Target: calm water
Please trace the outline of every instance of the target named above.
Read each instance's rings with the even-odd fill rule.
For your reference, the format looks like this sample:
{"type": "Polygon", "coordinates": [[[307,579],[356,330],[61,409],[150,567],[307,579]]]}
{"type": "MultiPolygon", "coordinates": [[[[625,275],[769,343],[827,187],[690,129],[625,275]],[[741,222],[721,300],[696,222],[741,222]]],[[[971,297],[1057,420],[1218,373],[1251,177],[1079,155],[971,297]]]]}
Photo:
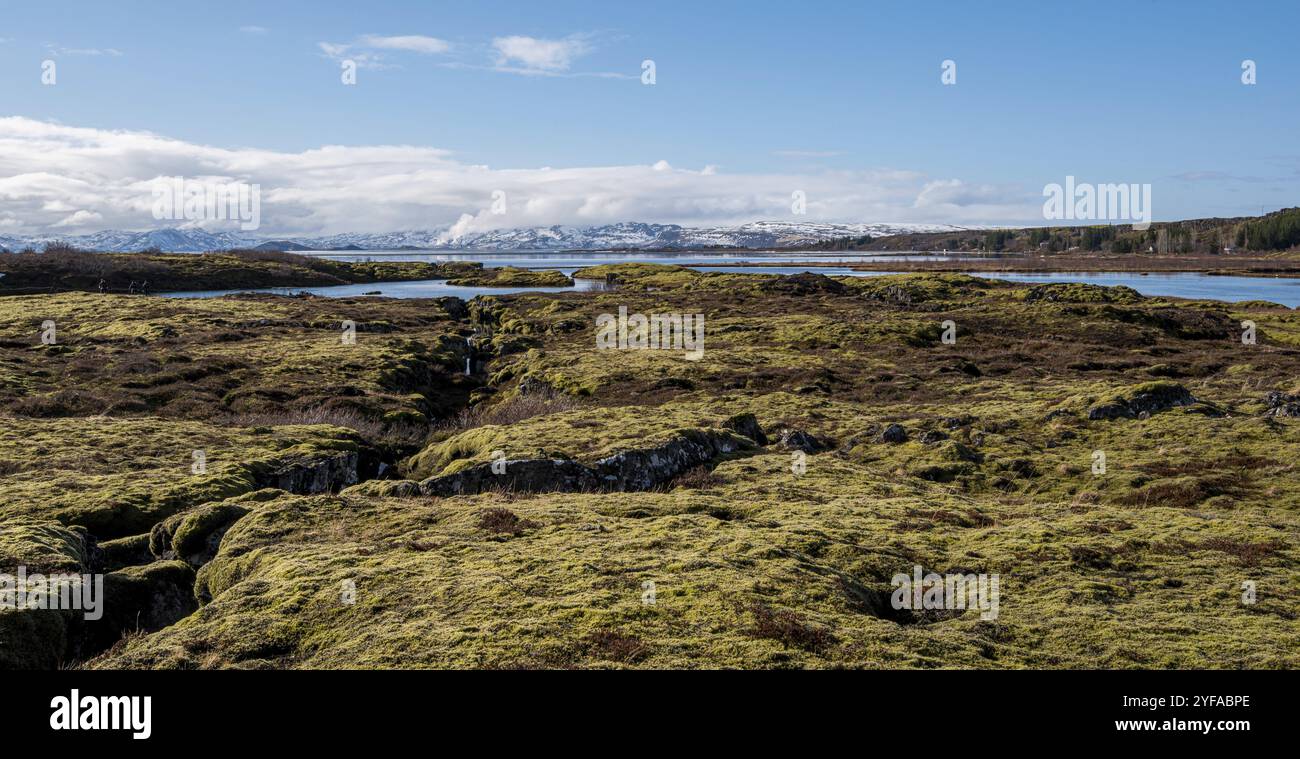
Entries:
{"type": "MultiPolygon", "coordinates": [[[[422,253],[377,251],[360,253],[313,252],[309,254],[345,260],[480,261],[487,267],[509,266],[556,269],[570,275],[580,268],[606,263],[636,262],[684,264],[703,271],[769,274],[793,274],[810,271],[832,276],[881,276],[900,272],[862,272],[839,266],[799,266],[800,259],[826,263],[855,263],[865,259],[880,260],[882,256],[857,254],[813,254],[800,257],[788,253],[752,251],[696,255],[652,253],[505,253],[457,252],[422,253]],[[745,265],[759,263],[790,264],[785,266],[745,265]]],[[[1062,272],[1058,273],[971,273],[977,276],[1026,283],[1073,282],[1111,286],[1125,285],[1145,295],[1228,301],[1265,300],[1300,308],[1300,279],[1207,275],[1195,273],[1062,272]]],[[[374,293],[394,298],[427,298],[451,296],[468,299],[478,295],[496,295],[523,292],[559,292],[604,289],[603,283],[576,279],[576,287],[522,288],[448,286],[444,279],[307,288],[276,288],[253,291],[288,294],[302,292],[333,297],[350,297],[374,293]]],[[[170,297],[214,297],[240,291],[236,289],[170,293],[170,297]]],[[[890,256],[886,260],[946,260],[945,256],[890,256]]]]}
{"type": "MultiPolygon", "coordinates": [[[[974,276],[1001,280],[1036,284],[1066,282],[1129,287],[1145,295],[1218,300],[1230,302],[1253,300],[1270,301],[1294,308],[1300,306],[1300,278],[1227,276],[1215,276],[1198,273],[1074,272],[1030,273],[968,272],[974,276]]],[[[901,273],[894,271],[853,271],[845,268],[817,267],[694,266],[701,270],[743,273],[768,273],[791,274],[812,270],[830,276],[878,276],[901,273]]]]}
{"type": "Polygon", "coordinates": [[[370,294],[396,298],[432,298],[453,296],[467,300],[479,295],[501,295],[522,292],[559,292],[601,290],[606,289],[605,283],[588,280],[575,280],[575,287],[472,287],[447,285],[445,280],[422,280],[423,281],[387,282],[336,286],[285,288],[270,288],[251,290],[216,290],[164,293],[170,297],[201,298],[216,297],[237,292],[252,292],[290,295],[303,292],[330,297],[352,297],[370,294]]]}
{"type": "Polygon", "coordinates": [[[1143,294],[1196,299],[1210,299],[1230,302],[1252,300],[1272,301],[1293,308],[1300,306],[1300,279],[1277,277],[1215,276],[1196,273],[1158,273],[1146,274],[1123,272],[1064,272],[1060,273],[1016,273],[976,274],[981,276],[1019,282],[1037,283],[1054,282],[1077,282],[1110,286],[1121,285],[1129,287],[1143,294]]]}

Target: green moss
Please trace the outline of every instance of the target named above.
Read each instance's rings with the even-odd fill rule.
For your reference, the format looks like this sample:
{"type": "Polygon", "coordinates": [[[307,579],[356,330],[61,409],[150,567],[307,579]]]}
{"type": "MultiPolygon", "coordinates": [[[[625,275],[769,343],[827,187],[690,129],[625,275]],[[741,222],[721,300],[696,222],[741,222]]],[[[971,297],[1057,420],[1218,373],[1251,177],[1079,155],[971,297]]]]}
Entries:
{"type": "Polygon", "coordinates": [[[47,418],[111,413],[115,415],[157,415],[193,419],[261,417],[272,423],[312,420],[403,426],[447,413],[463,399],[464,339],[454,334],[466,329],[444,302],[256,296],[209,299],[148,298],[73,294],[0,298],[0,407],[18,415],[47,418]],[[40,346],[40,324],[48,318],[57,324],[58,346],[40,346]],[[356,324],[355,340],[344,341],[343,322],[356,324]]]}
{"type": "Polygon", "coordinates": [[[14,573],[22,565],[31,573],[82,573],[90,562],[90,547],[84,531],[49,522],[22,516],[10,515],[0,524],[0,573],[14,573]]]}
{"type": "Polygon", "coordinates": [[[207,543],[215,531],[235,521],[249,513],[249,509],[244,506],[226,501],[206,504],[186,514],[176,527],[172,537],[172,547],[178,557],[186,557],[203,553],[207,548],[207,543]]]}
{"type": "Polygon", "coordinates": [[[571,278],[559,271],[553,270],[537,270],[508,266],[479,269],[469,276],[462,276],[447,280],[449,285],[460,286],[522,287],[568,287],[574,284],[571,278]]]}
{"type": "MultiPolygon", "coordinates": [[[[1292,668],[1299,665],[1300,481],[1291,470],[1300,450],[1297,420],[1265,414],[1267,392],[1298,390],[1300,323],[1294,313],[1262,305],[1233,306],[1138,298],[1117,289],[1052,288],[1035,298],[1022,286],[957,275],[822,279],[699,273],[678,267],[618,265],[583,272],[619,284],[613,291],[475,298],[464,322],[427,304],[291,304],[261,300],[159,311],[136,320],[124,307],[106,323],[88,324],[94,305],[60,297],[31,300],[13,321],[30,332],[35,309],[77,316],[67,349],[101,356],[84,329],[118,347],[140,338],[157,347],[137,398],[159,392],[158,376],[186,376],[213,348],[167,342],[165,327],[268,320],[293,323],[267,342],[223,346],[229,359],[256,345],[258,388],[229,388],[232,404],[287,404],[264,395],[308,393],[317,343],[350,308],[368,308],[358,340],[377,343],[353,354],[320,343],[322,397],[418,423],[406,410],[432,417],[434,398],[458,410],[471,390],[428,381],[439,365],[454,373],[471,323],[487,380],[471,379],[476,408],[437,431],[398,472],[413,479],[458,471],[493,458],[555,457],[590,462],[751,414],[773,441],[787,429],[817,436],[819,452],[803,456],[773,443],[641,493],[418,495],[413,481],[370,481],[328,497],[269,492],[222,503],[225,494],[255,487],[260,467],[363,448],[359,437],[317,427],[219,427],[200,421],[80,418],[73,424],[19,418],[0,448],[0,516],[69,524],[78,513],[129,513],[202,550],[226,526],[217,555],[196,573],[201,610],[160,632],[138,637],[93,664],[105,667],[1101,667],[1292,668]],[[1000,574],[1000,614],[990,621],[973,612],[906,617],[889,608],[890,578],[915,568],[1000,574]],[[601,351],[594,346],[595,319],[622,306],[639,313],[703,313],[706,349],[698,362],[671,351],[601,351]],[[1097,403],[1177,396],[1182,388],[1202,402],[1115,423],[1087,418],[1097,403]],[[209,482],[188,481],[190,438],[210,435],[209,482]],[[530,527],[506,538],[482,528],[483,514],[505,514],[530,527]],[[1229,326],[1253,319],[1266,339],[1247,347],[1229,326]],[[948,319],[958,326],[955,345],[939,340],[948,319]],[[1242,603],[1243,583],[1254,583],[1256,603],[1242,603]]],[[[66,353],[7,348],[3,389],[24,398],[71,374],[66,353]]]]}
{"type": "Polygon", "coordinates": [[[256,430],[168,420],[99,418],[46,420],[8,419],[0,432],[0,459],[31,461],[33,466],[0,479],[0,518],[26,517],[85,527],[101,539],[143,533],[167,516],[207,502],[218,501],[258,489],[262,473],[273,471],[287,462],[311,460],[339,450],[357,450],[356,433],[326,426],[294,426],[256,430]],[[203,451],[205,471],[195,474],[194,451],[203,451]]]}

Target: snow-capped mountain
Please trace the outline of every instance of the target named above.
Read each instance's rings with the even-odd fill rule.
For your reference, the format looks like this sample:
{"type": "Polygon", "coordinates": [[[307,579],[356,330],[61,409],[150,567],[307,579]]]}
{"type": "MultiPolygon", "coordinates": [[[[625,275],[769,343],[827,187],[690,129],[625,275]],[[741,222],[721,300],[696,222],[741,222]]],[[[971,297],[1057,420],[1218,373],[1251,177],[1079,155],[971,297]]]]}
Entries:
{"type": "Polygon", "coordinates": [[[193,252],[224,249],[243,246],[249,242],[248,236],[224,232],[211,233],[200,229],[180,229],[168,228],[142,232],[120,231],[113,230],[78,236],[61,236],[53,235],[21,238],[0,236],[0,246],[14,252],[28,247],[39,249],[50,243],[62,242],[84,250],[111,252],[139,251],[154,248],[166,251],[193,252]]]}
{"type": "Polygon", "coordinates": [[[61,242],[81,249],[110,252],[140,251],[153,248],[176,252],[197,252],[243,247],[285,250],[385,250],[413,249],[428,250],[595,250],[617,248],[696,248],[719,246],[760,249],[796,246],[846,236],[883,236],[906,233],[957,231],[970,228],[938,224],[831,224],[827,223],[762,221],[737,226],[715,227],[685,227],[680,225],[627,222],[589,227],[554,226],[497,230],[451,236],[446,228],[388,233],[351,233],[319,237],[277,237],[171,228],[141,232],[107,231],[81,236],[0,237],[0,246],[14,252],[28,247],[40,249],[48,243],[61,242]]]}
{"type": "Polygon", "coordinates": [[[490,231],[444,241],[442,247],[503,250],[599,249],[620,248],[660,248],[664,247],[695,248],[714,246],[749,248],[768,248],[796,246],[844,236],[877,236],[920,231],[950,231],[958,228],[943,225],[837,224],[802,222],[773,222],[767,221],[732,227],[697,227],[629,222],[584,228],[558,226],[490,231]]]}

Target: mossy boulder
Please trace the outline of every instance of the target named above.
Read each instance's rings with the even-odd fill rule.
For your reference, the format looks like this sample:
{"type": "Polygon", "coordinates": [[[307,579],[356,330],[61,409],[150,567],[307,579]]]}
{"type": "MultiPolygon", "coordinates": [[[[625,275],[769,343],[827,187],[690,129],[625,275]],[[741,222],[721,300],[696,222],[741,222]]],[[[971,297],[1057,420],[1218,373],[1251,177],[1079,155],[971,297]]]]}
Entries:
{"type": "Polygon", "coordinates": [[[1146,299],[1140,293],[1126,286],[1105,286],[1082,283],[1049,283],[1032,287],[1024,294],[1024,301],[1031,303],[1037,302],[1104,303],[1138,303],[1146,299]]]}
{"type": "Polygon", "coordinates": [[[1189,406],[1197,401],[1186,388],[1180,384],[1171,382],[1150,382],[1134,386],[1113,396],[1111,399],[1089,409],[1087,415],[1089,420],[1108,420],[1120,418],[1133,418],[1156,413],[1180,406],[1189,406]]]}

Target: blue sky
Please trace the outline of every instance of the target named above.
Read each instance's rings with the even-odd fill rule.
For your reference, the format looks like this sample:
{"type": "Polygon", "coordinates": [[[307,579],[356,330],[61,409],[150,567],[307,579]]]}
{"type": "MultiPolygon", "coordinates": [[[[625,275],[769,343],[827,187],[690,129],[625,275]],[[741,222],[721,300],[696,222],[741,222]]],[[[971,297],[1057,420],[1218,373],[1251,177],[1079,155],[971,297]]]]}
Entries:
{"type": "MultiPolygon", "coordinates": [[[[376,225],[434,226],[473,216],[480,225],[603,222],[622,214],[639,221],[730,222],[778,215],[791,189],[809,188],[810,220],[1033,223],[1044,185],[1074,174],[1080,181],[1152,183],[1156,219],[1249,214],[1294,204],[1300,184],[1300,57],[1294,43],[1300,8],[1295,2],[904,3],[900,2],[319,2],[225,2],[218,4],[132,2],[0,3],[0,116],[99,132],[149,133],[185,146],[193,154],[165,168],[259,182],[267,189],[269,224],[289,231],[323,231],[376,225]],[[328,146],[409,146],[439,151],[425,172],[394,168],[379,182],[362,154],[342,157],[358,173],[300,187],[288,157],[328,146]],[[426,196],[396,196],[407,212],[374,214],[367,193],[419,181],[433,182],[426,196]],[[530,208],[501,220],[485,217],[480,197],[497,183],[530,208]],[[353,212],[313,205],[305,197],[330,191],[352,194],[353,212]],[[361,60],[355,87],[340,83],[341,59],[361,60]],[[541,168],[573,170],[553,197],[541,168]],[[1242,85],[1241,62],[1256,61],[1258,84],[1242,85]],[[956,85],[939,83],[943,60],[957,63],[956,85]],[[57,85],[40,82],[45,59],[57,63],[57,85]],[[655,61],[655,85],[640,82],[642,59],[655,61]],[[228,151],[216,167],[202,158],[204,146],[228,151]],[[251,158],[265,152],[280,154],[273,170],[251,158]],[[641,170],[664,161],[648,186],[641,170]]],[[[68,208],[86,210],[87,227],[133,225],[120,200],[101,208],[85,198],[98,181],[111,196],[157,167],[130,158],[147,147],[114,145],[83,133],[37,136],[26,122],[0,138],[0,184],[8,176],[9,230],[29,232],[69,222],[68,208]],[[32,176],[47,173],[82,185],[44,192],[32,176]],[[77,166],[77,145],[89,138],[101,153],[91,167],[77,166]],[[64,169],[46,173],[36,161],[48,150],[64,169]],[[115,165],[104,156],[130,153],[115,165]]]]}

